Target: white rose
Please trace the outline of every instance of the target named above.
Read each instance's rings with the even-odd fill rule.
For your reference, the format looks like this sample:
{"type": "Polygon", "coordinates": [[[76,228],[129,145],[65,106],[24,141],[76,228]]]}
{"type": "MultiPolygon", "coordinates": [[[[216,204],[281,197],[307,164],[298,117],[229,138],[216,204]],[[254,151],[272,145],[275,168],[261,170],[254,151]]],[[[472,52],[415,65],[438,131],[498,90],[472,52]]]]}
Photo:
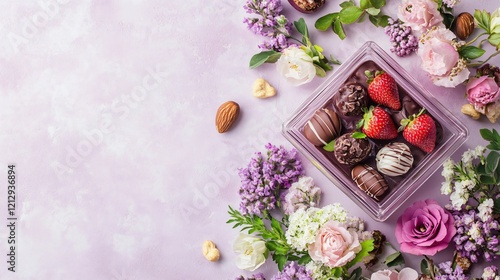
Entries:
{"type": "Polygon", "coordinates": [[[283,50],[282,54],[276,63],[277,71],[290,83],[295,86],[298,86],[309,82],[313,79],[316,74],[316,70],[313,63],[313,59],[308,55],[301,49],[293,46],[283,50]]]}
{"type": "Polygon", "coordinates": [[[500,7],[491,14],[490,26],[490,29],[492,33],[500,33],[500,7]]]}
{"type": "Polygon", "coordinates": [[[265,262],[267,255],[267,249],[264,241],[258,238],[246,234],[240,233],[236,239],[233,246],[233,250],[239,254],[236,261],[237,267],[244,270],[253,271],[260,267],[265,262]]]}

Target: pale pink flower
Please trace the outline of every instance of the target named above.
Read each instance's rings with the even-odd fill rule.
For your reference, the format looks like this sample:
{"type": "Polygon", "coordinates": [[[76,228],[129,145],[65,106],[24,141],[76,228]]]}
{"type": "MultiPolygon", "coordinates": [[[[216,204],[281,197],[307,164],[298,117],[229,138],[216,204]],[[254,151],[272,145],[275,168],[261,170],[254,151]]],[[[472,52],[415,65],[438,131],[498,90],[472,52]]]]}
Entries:
{"type": "Polygon", "coordinates": [[[376,272],[372,274],[370,280],[417,280],[418,278],[418,272],[411,268],[404,268],[398,273],[397,271],[387,270],[381,270],[376,272]]]}
{"type": "Polygon", "coordinates": [[[444,27],[443,18],[438,10],[438,5],[436,1],[430,0],[403,0],[398,10],[398,15],[399,19],[412,28],[412,30],[418,32],[423,33],[429,30],[435,26],[440,27],[444,27]]]}

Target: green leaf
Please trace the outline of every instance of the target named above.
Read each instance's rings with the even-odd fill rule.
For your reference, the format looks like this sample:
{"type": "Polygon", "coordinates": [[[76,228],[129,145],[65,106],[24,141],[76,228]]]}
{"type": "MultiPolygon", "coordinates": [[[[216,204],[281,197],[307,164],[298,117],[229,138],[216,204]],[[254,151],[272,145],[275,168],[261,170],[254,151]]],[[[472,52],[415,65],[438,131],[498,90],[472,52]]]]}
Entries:
{"type": "Polygon", "coordinates": [[[369,14],[369,19],[372,24],[377,27],[379,26],[380,22],[379,23],[380,19],[380,18],[376,16],[370,15],[369,14]]]}
{"type": "Polygon", "coordinates": [[[480,134],[482,137],[484,139],[488,141],[493,141],[494,139],[493,132],[485,128],[481,129],[480,130],[480,134]]]}
{"type": "Polygon", "coordinates": [[[326,71],[322,68],[316,64],[314,64],[314,66],[316,70],[316,75],[320,77],[325,77],[326,75],[326,71]]]}
{"type": "Polygon", "coordinates": [[[495,178],[491,176],[487,175],[481,175],[480,174],[479,179],[482,184],[490,185],[488,184],[495,184],[496,182],[495,178]]]}
{"type": "Polygon", "coordinates": [[[365,133],[356,131],[356,133],[355,131],[352,135],[352,138],[357,139],[363,139],[367,137],[367,135],[365,133]]]}
{"type": "Polygon", "coordinates": [[[451,13],[446,12],[442,12],[441,14],[443,18],[443,22],[446,28],[449,29],[450,29],[452,25],[455,18],[453,14],[451,13]]]}
{"type": "Polygon", "coordinates": [[[428,263],[426,259],[422,259],[420,266],[421,270],[422,275],[423,274],[430,275],[430,272],[428,263]]]}
{"type": "Polygon", "coordinates": [[[389,19],[390,17],[386,15],[382,15],[380,14],[378,15],[379,19],[379,25],[380,27],[384,27],[388,26],[389,22],[389,19]]]}
{"type": "Polygon", "coordinates": [[[283,271],[283,269],[287,261],[287,257],[286,255],[278,254],[273,254],[272,259],[277,263],[279,271],[283,271]]]}
{"type": "Polygon", "coordinates": [[[500,198],[499,198],[494,201],[493,212],[497,214],[500,214],[500,198]]]}
{"type": "Polygon", "coordinates": [[[357,253],[353,260],[352,260],[346,265],[348,269],[349,268],[351,267],[355,264],[363,260],[364,257],[368,256],[370,252],[374,249],[374,241],[373,239],[369,239],[362,242],[361,243],[361,251],[357,253]]]}
{"type": "Polygon", "coordinates": [[[488,38],[488,42],[492,45],[498,49],[500,48],[500,33],[493,33],[495,34],[491,34],[488,38]]]}
{"type": "Polygon", "coordinates": [[[315,23],[315,28],[321,31],[326,31],[333,23],[339,17],[339,13],[337,12],[329,14],[319,18],[315,23]]]}
{"type": "Polygon", "coordinates": [[[484,30],[489,33],[490,31],[490,14],[486,11],[485,10],[481,11],[476,9],[474,13],[474,16],[475,20],[478,24],[478,26],[484,30]]]}
{"type": "Polygon", "coordinates": [[[306,254],[301,257],[298,261],[298,264],[303,265],[305,265],[311,261],[312,259],[309,254],[306,253],[306,254]]]}
{"type": "Polygon", "coordinates": [[[339,16],[340,21],[345,24],[350,24],[355,22],[360,17],[363,12],[364,11],[360,8],[356,6],[352,6],[344,8],[340,11],[339,16]]]}
{"type": "Polygon", "coordinates": [[[327,144],[328,145],[323,146],[323,148],[325,151],[332,152],[334,151],[335,140],[332,140],[332,141],[327,144]]]}
{"type": "Polygon", "coordinates": [[[386,5],[386,0],[371,0],[371,2],[374,8],[375,8],[379,9],[386,5]]]}
{"type": "Polygon", "coordinates": [[[336,19],[338,20],[335,20],[332,26],[332,28],[335,34],[337,34],[341,40],[345,39],[346,37],[346,35],[344,31],[342,23],[340,19],[336,19]]]}
{"type": "Polygon", "coordinates": [[[360,0],[360,8],[364,10],[369,8],[373,6],[372,5],[370,1],[371,0],[360,0]]]}
{"type": "Polygon", "coordinates": [[[459,51],[460,56],[465,58],[469,60],[475,59],[481,57],[485,52],[486,51],[482,49],[474,46],[467,46],[460,48],[459,51]]]}
{"type": "Polygon", "coordinates": [[[308,29],[304,19],[302,18],[301,17],[298,21],[294,21],[294,24],[298,32],[303,35],[303,36],[307,38],[309,37],[308,33],[308,29]]]}
{"type": "Polygon", "coordinates": [[[345,1],[339,4],[341,8],[346,8],[352,6],[354,6],[354,2],[351,0],[347,1],[345,1]]]}
{"type": "Polygon", "coordinates": [[[353,279],[351,280],[359,280],[361,276],[362,271],[361,267],[358,267],[352,271],[351,276],[349,279],[349,280],[353,279]]]}
{"type": "Polygon", "coordinates": [[[399,265],[405,264],[405,261],[403,256],[400,252],[396,252],[392,254],[388,256],[387,256],[384,262],[388,267],[391,267],[399,265]]]}
{"type": "Polygon", "coordinates": [[[264,51],[254,55],[251,59],[249,65],[250,69],[253,69],[267,62],[268,63],[273,63],[277,61],[281,55],[281,53],[279,52],[274,51],[270,50],[272,51],[264,51]]]}
{"type": "Polygon", "coordinates": [[[500,155],[499,153],[495,151],[491,151],[486,158],[486,172],[488,173],[492,173],[497,170],[500,160],[500,155]]]}
{"type": "Polygon", "coordinates": [[[371,15],[375,16],[379,14],[380,13],[380,9],[374,8],[369,8],[365,10],[367,11],[366,12],[371,15]]]}

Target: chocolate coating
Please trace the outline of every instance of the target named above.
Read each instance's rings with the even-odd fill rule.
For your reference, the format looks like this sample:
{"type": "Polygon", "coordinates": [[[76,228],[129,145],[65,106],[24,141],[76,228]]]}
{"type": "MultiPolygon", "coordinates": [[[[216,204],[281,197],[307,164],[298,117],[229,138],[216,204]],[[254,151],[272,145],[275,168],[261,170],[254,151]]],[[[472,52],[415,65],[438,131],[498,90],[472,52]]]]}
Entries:
{"type": "Polygon", "coordinates": [[[335,99],[335,104],[341,114],[345,116],[357,116],[363,114],[363,108],[368,106],[369,99],[365,87],[358,83],[348,83],[339,89],[338,93],[335,99]]]}
{"type": "Polygon", "coordinates": [[[389,188],[387,183],[381,174],[368,165],[362,164],[354,167],[351,171],[351,176],[356,185],[370,197],[378,201],[385,193],[389,188]]]}
{"type": "Polygon", "coordinates": [[[334,150],[334,156],[340,163],[348,165],[353,165],[358,163],[366,159],[371,152],[372,146],[370,142],[366,138],[360,139],[352,138],[352,133],[348,133],[341,136],[335,141],[334,150]]]}
{"type": "Polygon", "coordinates": [[[340,119],[338,115],[334,111],[324,108],[315,112],[312,118],[305,124],[304,129],[304,135],[313,145],[317,146],[321,146],[326,145],[331,141],[339,136],[342,128],[342,124],[340,119]]]}
{"type": "Polygon", "coordinates": [[[422,107],[416,103],[415,102],[412,98],[407,95],[403,97],[402,102],[402,109],[399,111],[395,111],[392,115],[392,117],[397,126],[400,126],[402,118],[403,119],[405,119],[414,114],[418,114],[422,107]]]}
{"type": "Polygon", "coordinates": [[[308,14],[308,13],[312,13],[322,6],[325,2],[325,0],[316,0],[309,2],[311,1],[305,0],[289,0],[289,2],[292,6],[293,7],[300,12],[308,14]]]}
{"type": "Polygon", "coordinates": [[[411,169],[414,159],[409,147],[405,144],[400,142],[395,142],[387,145],[380,149],[376,156],[377,167],[378,171],[386,175],[391,176],[399,176],[407,173],[411,169]]]}

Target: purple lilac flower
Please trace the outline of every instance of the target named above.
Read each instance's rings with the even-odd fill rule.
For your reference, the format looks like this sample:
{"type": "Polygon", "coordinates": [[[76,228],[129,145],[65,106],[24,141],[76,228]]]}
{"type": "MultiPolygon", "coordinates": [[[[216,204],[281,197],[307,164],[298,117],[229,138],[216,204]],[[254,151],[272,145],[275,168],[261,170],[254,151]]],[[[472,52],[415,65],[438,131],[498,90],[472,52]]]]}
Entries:
{"type": "Polygon", "coordinates": [[[467,257],[473,263],[477,263],[481,255],[487,262],[500,258],[498,245],[499,243],[498,237],[500,232],[500,227],[498,221],[491,219],[483,222],[476,211],[477,210],[463,210],[455,211],[451,210],[455,221],[457,232],[453,240],[456,245],[456,249],[463,257],[467,257]]]}
{"type": "Polygon", "coordinates": [[[241,198],[240,209],[243,215],[252,214],[260,215],[267,210],[275,209],[280,189],[288,189],[302,174],[302,166],[301,162],[298,158],[297,151],[294,149],[287,151],[283,146],[277,147],[269,143],[265,146],[267,150],[267,159],[264,159],[260,152],[256,153],[256,157],[252,158],[247,168],[239,169],[239,175],[242,183],[239,192],[241,198]]]}
{"type": "Polygon", "coordinates": [[[271,280],[313,280],[311,271],[307,270],[304,266],[298,265],[298,264],[294,262],[290,262],[287,266],[284,267],[283,271],[274,276],[271,280]]]}
{"type": "Polygon", "coordinates": [[[409,55],[414,52],[418,49],[418,38],[412,34],[412,30],[411,27],[403,25],[403,23],[399,20],[389,19],[389,25],[385,29],[385,34],[389,35],[392,46],[390,50],[398,56],[403,57],[409,55]]]}
{"type": "Polygon", "coordinates": [[[464,273],[462,269],[458,264],[453,270],[452,266],[452,262],[451,261],[447,261],[438,265],[441,275],[437,276],[436,276],[435,280],[468,280],[469,278],[464,273]]]}
{"type": "Polygon", "coordinates": [[[264,273],[258,273],[256,274],[252,274],[252,275],[248,277],[240,276],[235,278],[235,280],[266,280],[264,275],[262,274],[264,273]]]}
{"type": "Polygon", "coordinates": [[[294,44],[288,42],[292,25],[285,16],[281,14],[283,8],[280,0],[247,0],[246,4],[243,7],[248,14],[254,14],[259,16],[257,17],[253,17],[245,18],[243,22],[247,25],[247,28],[257,35],[261,35],[270,39],[266,41],[259,45],[259,48],[263,50],[271,50],[280,51],[294,44]]]}

